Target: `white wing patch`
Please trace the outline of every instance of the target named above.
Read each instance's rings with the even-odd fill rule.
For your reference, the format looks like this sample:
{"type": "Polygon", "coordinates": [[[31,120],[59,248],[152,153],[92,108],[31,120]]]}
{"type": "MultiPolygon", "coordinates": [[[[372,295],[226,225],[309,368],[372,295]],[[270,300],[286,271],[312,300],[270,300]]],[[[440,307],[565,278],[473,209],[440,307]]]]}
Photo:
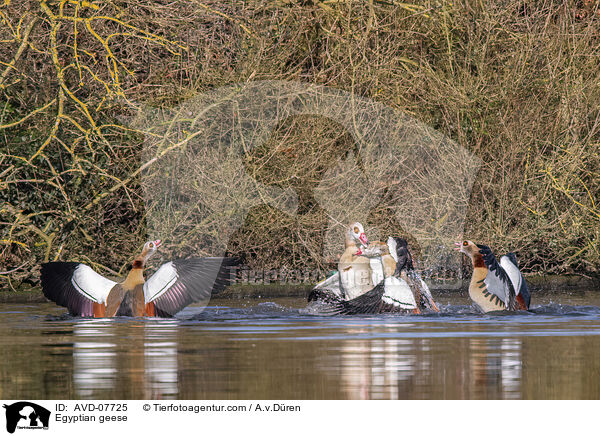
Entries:
{"type": "Polygon", "coordinates": [[[500,260],[500,264],[507,274],[512,284],[516,294],[518,295],[520,292],[522,284],[522,276],[517,266],[513,264],[511,260],[508,257],[504,256],[500,260]]]}
{"type": "Polygon", "coordinates": [[[340,272],[335,272],[332,276],[319,282],[313,289],[325,289],[329,290],[341,298],[343,295],[340,288],[340,272]]]}
{"type": "Polygon", "coordinates": [[[486,284],[487,291],[492,293],[499,297],[504,304],[508,306],[508,295],[509,297],[508,283],[506,283],[497,275],[495,271],[488,270],[488,272],[484,280],[485,286],[486,284]]]}
{"type": "Polygon", "coordinates": [[[98,303],[106,303],[106,299],[110,291],[117,283],[104,277],[96,272],[88,266],[80,263],[75,269],[71,281],[75,289],[84,296],[98,303]]]}
{"type": "Polygon", "coordinates": [[[387,241],[387,244],[391,255],[397,264],[398,261],[397,252],[397,245],[395,240],[393,237],[389,237],[387,241]]]}
{"type": "Polygon", "coordinates": [[[371,277],[373,285],[376,285],[381,282],[384,278],[384,274],[383,265],[381,257],[375,258],[370,258],[371,277]]]}
{"type": "Polygon", "coordinates": [[[389,277],[385,279],[384,286],[384,294],[382,298],[384,303],[393,305],[405,309],[415,309],[417,306],[413,293],[408,284],[405,280],[394,277],[389,277]]]}
{"type": "Polygon", "coordinates": [[[173,262],[169,262],[164,264],[145,282],[143,286],[145,302],[148,303],[156,299],[169,289],[177,280],[179,276],[173,262]]]}

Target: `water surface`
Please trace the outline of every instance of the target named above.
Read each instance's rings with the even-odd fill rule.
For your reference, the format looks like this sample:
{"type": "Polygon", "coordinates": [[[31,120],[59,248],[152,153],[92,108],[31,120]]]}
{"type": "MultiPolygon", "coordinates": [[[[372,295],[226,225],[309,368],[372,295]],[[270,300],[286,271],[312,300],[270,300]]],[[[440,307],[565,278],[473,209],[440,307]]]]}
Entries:
{"type": "Polygon", "coordinates": [[[600,291],[583,291],[572,292],[534,293],[532,313],[482,315],[473,310],[464,294],[436,294],[442,310],[441,314],[325,317],[304,310],[305,300],[284,298],[261,300],[214,300],[208,308],[189,307],[170,320],[124,318],[104,320],[72,318],[52,303],[28,304],[0,304],[0,312],[3,321],[0,325],[0,397],[15,399],[573,399],[600,399],[600,291]]]}

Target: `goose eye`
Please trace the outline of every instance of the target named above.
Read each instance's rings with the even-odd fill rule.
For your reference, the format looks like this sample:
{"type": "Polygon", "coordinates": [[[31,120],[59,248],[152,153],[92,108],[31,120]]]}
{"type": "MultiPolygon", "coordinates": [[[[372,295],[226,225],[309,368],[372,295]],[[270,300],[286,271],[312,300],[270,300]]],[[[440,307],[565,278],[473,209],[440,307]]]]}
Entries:
{"type": "Polygon", "coordinates": [[[466,242],[465,240],[463,243],[463,246],[467,246],[468,244],[467,240],[466,242]]]}
{"type": "Polygon", "coordinates": [[[154,248],[154,244],[151,242],[150,244],[149,242],[149,247],[152,248],[154,248]]]}
{"type": "Polygon", "coordinates": [[[357,233],[358,235],[359,231],[358,227],[354,227],[354,233],[357,233]]]}

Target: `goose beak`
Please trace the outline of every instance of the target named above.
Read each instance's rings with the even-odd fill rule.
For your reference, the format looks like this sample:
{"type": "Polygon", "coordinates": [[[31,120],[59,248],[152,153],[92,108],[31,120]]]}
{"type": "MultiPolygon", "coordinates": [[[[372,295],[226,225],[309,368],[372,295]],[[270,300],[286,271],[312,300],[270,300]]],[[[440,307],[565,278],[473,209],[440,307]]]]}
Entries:
{"type": "Polygon", "coordinates": [[[454,250],[460,252],[462,249],[462,244],[459,242],[454,242],[455,246],[454,250]]]}
{"type": "Polygon", "coordinates": [[[162,241],[159,239],[154,241],[155,248],[157,248],[161,245],[162,241]]]}
{"type": "Polygon", "coordinates": [[[366,246],[370,243],[369,242],[365,234],[366,233],[361,233],[359,236],[360,241],[366,246]]]}

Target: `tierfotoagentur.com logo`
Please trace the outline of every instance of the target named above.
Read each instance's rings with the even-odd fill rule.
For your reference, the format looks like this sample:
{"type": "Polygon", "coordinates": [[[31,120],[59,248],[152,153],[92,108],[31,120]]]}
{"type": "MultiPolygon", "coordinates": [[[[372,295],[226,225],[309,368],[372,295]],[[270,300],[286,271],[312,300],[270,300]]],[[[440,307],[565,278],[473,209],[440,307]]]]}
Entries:
{"type": "Polygon", "coordinates": [[[8,405],[4,405],[6,417],[6,428],[9,433],[14,433],[16,429],[24,429],[28,430],[43,429],[48,429],[50,416],[51,412],[45,408],[35,403],[25,401],[21,401],[8,405]]]}

